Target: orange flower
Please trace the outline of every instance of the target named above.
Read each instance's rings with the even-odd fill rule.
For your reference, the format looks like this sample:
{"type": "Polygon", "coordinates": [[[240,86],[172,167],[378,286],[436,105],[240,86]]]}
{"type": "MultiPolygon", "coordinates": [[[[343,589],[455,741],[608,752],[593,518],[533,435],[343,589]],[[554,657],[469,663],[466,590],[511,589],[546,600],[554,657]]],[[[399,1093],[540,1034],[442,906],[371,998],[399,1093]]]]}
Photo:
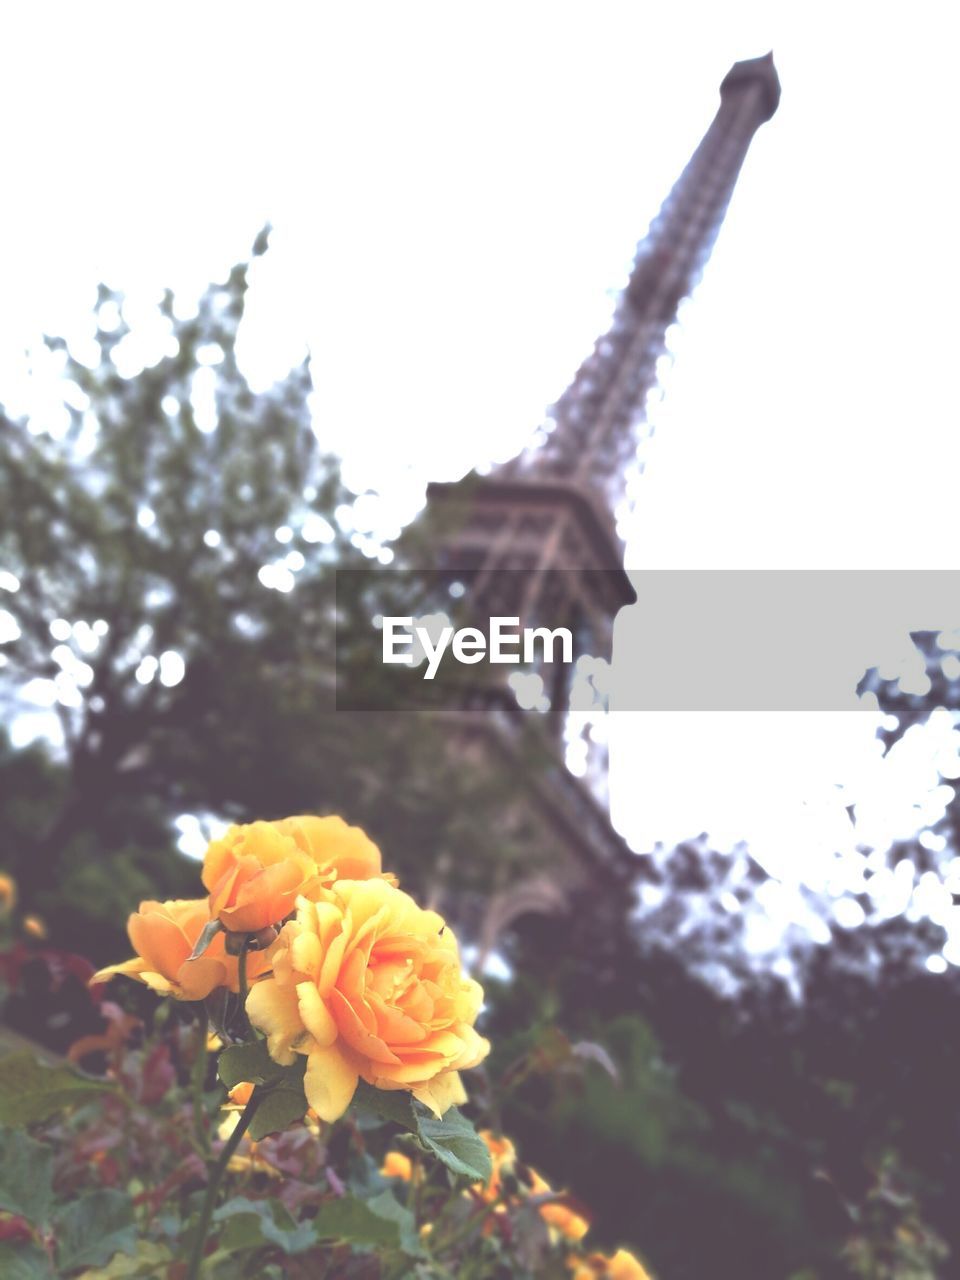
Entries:
{"type": "Polygon", "coordinates": [[[613,1256],[594,1253],[585,1258],[573,1262],[573,1280],[651,1280],[649,1274],[634,1255],[627,1250],[619,1249],[613,1256]]]}
{"type": "Polygon", "coordinates": [[[485,1184],[475,1184],[471,1190],[488,1203],[492,1203],[500,1197],[502,1186],[502,1173],[512,1171],[516,1158],[516,1153],[512,1142],[504,1137],[497,1137],[489,1130],[480,1130],[479,1135],[486,1145],[491,1156],[492,1168],[491,1179],[485,1184]]]}
{"type": "Polygon", "coordinates": [[[31,914],[24,917],[22,922],[24,931],[30,936],[40,941],[45,940],[48,936],[48,930],[46,925],[42,918],[34,914],[31,914]]]}
{"type": "MultiPolygon", "coordinates": [[[[493,1205],[503,1197],[503,1175],[513,1172],[516,1161],[516,1153],[512,1142],[504,1137],[497,1137],[489,1130],[483,1130],[478,1132],[490,1152],[492,1164],[492,1175],[486,1184],[474,1184],[470,1190],[473,1196],[493,1205]]],[[[541,1217],[554,1233],[558,1233],[571,1241],[579,1242],[589,1229],[589,1222],[562,1203],[540,1204],[537,1209],[541,1217]]],[[[529,1194],[536,1196],[551,1195],[554,1189],[532,1168],[527,1168],[529,1194]]],[[[495,1206],[495,1212],[505,1212],[505,1206],[501,1204],[495,1206]]]]}
{"type": "MultiPolygon", "coordinates": [[[[558,1202],[540,1205],[538,1211],[543,1221],[567,1239],[576,1242],[580,1241],[589,1229],[589,1222],[564,1204],[558,1202]]],[[[531,1194],[536,1195],[552,1194],[553,1189],[533,1168],[529,1169],[531,1194]]]]}
{"type": "Polygon", "coordinates": [[[309,1056],[304,1082],[308,1101],[322,1120],[333,1121],[345,1112],[361,1077],[376,1088],[407,1089],[440,1116],[451,1105],[466,1100],[458,1072],[482,1061],[490,1047],[473,1029],[482,998],[481,986],[461,973],[457,942],[438,914],[422,909],[406,894],[382,878],[362,881],[339,880],[315,902],[300,898],[295,919],[287,924],[267,954],[274,974],[252,987],[246,1004],[249,1020],[267,1034],[269,1052],[278,1063],[291,1065],[298,1053],[309,1056]]]}
{"type": "Polygon", "coordinates": [[[381,852],[361,828],[349,825],[339,816],[329,815],[324,817],[302,816],[283,819],[274,824],[282,833],[291,837],[299,847],[312,857],[325,884],[337,880],[363,880],[381,877],[381,852]]]}
{"type": "Polygon", "coordinates": [[[411,1181],[413,1174],[413,1164],[409,1157],[399,1152],[389,1150],[379,1171],[383,1177],[397,1178],[407,1182],[411,1181]]]}
{"type": "Polygon", "coordinates": [[[17,889],[15,879],[6,873],[0,873],[0,914],[6,914],[12,911],[16,904],[17,898],[17,889]]]}
{"type": "Polygon", "coordinates": [[[298,896],[315,897],[320,890],[340,878],[361,879],[381,875],[380,851],[359,828],[351,827],[336,815],[322,818],[303,816],[272,822],[259,822],[231,827],[221,839],[213,841],[206,850],[202,879],[210,894],[210,912],[231,932],[257,932],[278,924],[293,911],[298,896]]]}
{"type": "MultiPolygon", "coordinates": [[[[128,920],[128,934],[137,956],[128,961],[102,969],[91,978],[91,983],[105,982],[117,975],[129,976],[144,983],[160,994],[186,1000],[202,1000],[217,987],[225,986],[234,991],[238,991],[238,961],[225,954],[223,935],[216,936],[203,955],[192,961],[189,957],[204,927],[210,920],[207,900],[170,900],[164,903],[146,900],[128,920]]],[[[247,959],[256,973],[262,970],[263,960],[256,952],[247,959]]]]}
{"type": "Polygon", "coordinates": [[[478,1132],[488,1149],[492,1159],[496,1163],[512,1164],[517,1157],[513,1143],[508,1139],[502,1136],[496,1136],[493,1131],[484,1129],[478,1132]]]}

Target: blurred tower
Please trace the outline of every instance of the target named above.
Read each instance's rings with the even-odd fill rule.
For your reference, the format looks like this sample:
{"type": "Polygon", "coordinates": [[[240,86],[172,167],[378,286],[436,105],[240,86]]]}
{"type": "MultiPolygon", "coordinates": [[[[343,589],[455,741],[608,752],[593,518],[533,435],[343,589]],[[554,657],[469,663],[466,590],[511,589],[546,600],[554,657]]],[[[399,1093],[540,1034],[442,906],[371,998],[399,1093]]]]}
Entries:
{"type": "MultiPolygon", "coordinates": [[[[713,121],[641,242],[611,323],[549,414],[539,439],[521,455],[485,476],[473,476],[457,484],[432,484],[427,491],[430,507],[448,512],[438,546],[439,566],[465,583],[468,602],[478,615],[520,616],[521,625],[568,626],[574,634],[578,654],[610,657],[615,613],[636,598],[623,567],[624,546],[615,526],[630,466],[635,460],[646,398],[655,384],[657,360],[665,351],[665,334],[676,318],[678,306],[697,284],[722,222],[741,167],[755,132],[777,109],[781,90],[771,54],[735,64],[720,85],[720,104],[713,121]]],[[[546,689],[550,708],[543,720],[557,765],[549,806],[576,813],[573,822],[560,822],[558,812],[545,815],[556,833],[562,826],[579,860],[612,868],[630,856],[589,790],[561,767],[568,691],[562,684],[566,668],[556,663],[546,689]]],[[[481,730],[482,717],[471,711],[475,734],[491,735],[491,720],[498,720],[503,749],[509,750],[510,731],[503,728],[517,702],[507,683],[477,692],[491,714],[481,730]]]]}

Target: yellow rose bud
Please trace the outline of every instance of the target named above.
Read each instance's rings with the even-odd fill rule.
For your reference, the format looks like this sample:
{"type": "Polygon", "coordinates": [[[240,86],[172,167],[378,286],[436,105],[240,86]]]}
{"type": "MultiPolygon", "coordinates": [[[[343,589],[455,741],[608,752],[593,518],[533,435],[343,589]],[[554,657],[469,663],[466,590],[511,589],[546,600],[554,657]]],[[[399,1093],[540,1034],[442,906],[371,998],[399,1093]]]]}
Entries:
{"type": "MultiPolygon", "coordinates": [[[[215,988],[224,987],[238,991],[238,960],[226,954],[222,935],[216,936],[203,954],[195,960],[189,959],[203,929],[210,919],[207,900],[201,900],[147,901],[141,903],[139,911],[131,915],[128,922],[128,934],[137,956],[128,961],[102,969],[91,978],[91,983],[105,982],[117,975],[129,976],[144,983],[160,994],[186,1000],[202,1000],[215,988]]],[[[263,958],[252,954],[248,959],[248,969],[253,973],[263,972],[263,958]]]]}
{"type": "Polygon", "coordinates": [[[586,1258],[575,1262],[573,1280],[651,1280],[649,1274],[634,1255],[627,1250],[619,1249],[614,1255],[610,1256],[595,1252],[586,1258]]]}
{"type": "Polygon", "coordinates": [[[307,1099],[321,1119],[330,1122],[345,1113],[361,1077],[376,1088],[408,1090],[438,1115],[466,1098],[458,1072],[481,1062],[490,1047],[473,1029],[482,998],[481,986],[462,974],[456,940],[439,915],[421,908],[406,894],[384,879],[338,880],[315,901],[300,898],[295,919],[286,924],[267,954],[274,974],[252,986],[246,1006],[250,1021],[267,1034],[269,1052],[278,1063],[291,1064],[299,1052],[309,1057],[304,1081],[307,1099]]]}
{"type": "Polygon", "coordinates": [[[339,878],[364,879],[381,874],[380,851],[364,833],[335,816],[322,818],[303,816],[272,822],[259,822],[231,827],[221,839],[211,842],[205,855],[202,879],[210,894],[210,912],[231,932],[256,933],[275,925],[290,915],[299,896],[315,897],[322,888],[339,878]]]}
{"type": "MultiPolygon", "coordinates": [[[[577,1242],[583,1238],[589,1229],[589,1222],[564,1204],[553,1203],[540,1205],[538,1211],[542,1220],[566,1239],[577,1242]]],[[[534,1170],[530,1168],[530,1190],[532,1195],[543,1195],[552,1193],[550,1185],[534,1170]]]]}
{"type": "Polygon", "coordinates": [[[413,1170],[412,1160],[401,1152],[389,1151],[385,1157],[379,1173],[384,1177],[397,1178],[407,1182],[411,1181],[413,1170]]]}

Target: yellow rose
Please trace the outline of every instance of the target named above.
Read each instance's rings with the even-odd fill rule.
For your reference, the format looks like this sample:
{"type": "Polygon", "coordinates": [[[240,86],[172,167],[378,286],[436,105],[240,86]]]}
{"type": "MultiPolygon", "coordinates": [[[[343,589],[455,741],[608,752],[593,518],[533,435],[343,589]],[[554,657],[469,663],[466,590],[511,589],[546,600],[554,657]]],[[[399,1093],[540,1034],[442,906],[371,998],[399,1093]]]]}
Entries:
{"type": "Polygon", "coordinates": [[[266,1033],[269,1052],[278,1063],[290,1065],[298,1053],[308,1056],[304,1087],[309,1102],[322,1120],[331,1121],[345,1113],[361,1077],[376,1088],[408,1090],[440,1116],[450,1105],[466,1101],[458,1071],[478,1064],[490,1049],[473,1027],[483,995],[478,983],[462,975],[456,940],[437,913],[421,909],[410,897],[383,878],[360,881],[338,880],[314,902],[300,898],[295,919],[286,924],[267,954],[274,973],[251,988],[246,1007],[251,1022],[266,1033]]]}
{"type": "Polygon", "coordinates": [[[595,1252],[585,1259],[575,1262],[573,1280],[630,1280],[651,1280],[649,1274],[634,1255],[627,1250],[619,1249],[614,1255],[608,1256],[595,1252]]]}
{"type": "Polygon", "coordinates": [[[210,895],[210,912],[229,931],[254,933],[275,925],[291,914],[299,895],[314,897],[320,889],[340,878],[363,879],[381,874],[380,851],[360,828],[352,827],[335,815],[322,818],[304,816],[275,821],[232,826],[221,839],[211,842],[205,854],[202,879],[210,895]]]}
{"type": "MultiPolygon", "coordinates": [[[[91,983],[105,982],[117,975],[126,975],[144,983],[160,994],[186,1000],[202,1000],[216,988],[225,986],[238,991],[238,961],[225,953],[223,935],[216,936],[203,955],[191,961],[189,957],[203,929],[210,919],[207,900],[201,899],[160,902],[144,901],[128,921],[128,934],[137,956],[128,961],[102,969],[91,978],[91,983]]],[[[254,971],[261,971],[264,963],[257,955],[248,957],[254,971]]]]}

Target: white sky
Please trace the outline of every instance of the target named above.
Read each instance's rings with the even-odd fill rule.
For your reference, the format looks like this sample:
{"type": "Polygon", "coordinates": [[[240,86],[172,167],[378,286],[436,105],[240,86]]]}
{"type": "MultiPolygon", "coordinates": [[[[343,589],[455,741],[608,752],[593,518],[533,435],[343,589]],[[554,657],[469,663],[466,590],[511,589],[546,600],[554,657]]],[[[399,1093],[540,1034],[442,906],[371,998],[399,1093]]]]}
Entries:
{"type": "MultiPolygon", "coordinates": [[[[0,244],[0,396],[12,410],[53,411],[24,376],[24,352],[42,332],[82,333],[98,280],[128,292],[135,317],[168,285],[194,293],[244,255],[264,220],[274,223],[273,250],[257,270],[243,353],[252,379],[264,383],[285,371],[308,342],[314,354],[317,433],[343,457],[347,482],[383,493],[380,528],[387,535],[419,505],[425,482],[517,453],[601,331],[636,244],[714,113],[720,79],[733,61],[774,49],[784,91],[779,113],[756,137],[702,286],[684,315],[631,530],[628,564],[638,567],[954,567],[960,446],[954,384],[960,197],[952,155],[960,96],[947,5],[582,3],[281,5],[81,4],[6,6],[0,22],[6,64],[1,84],[5,233],[0,244]]],[[[820,770],[822,735],[801,742],[767,718],[744,726],[736,751],[714,729],[658,728],[627,716],[613,731],[612,811],[638,848],[712,827],[731,840],[746,833],[783,875],[806,876],[812,855],[852,837],[823,783],[844,770],[875,805],[893,794],[870,745],[844,746],[839,763],[820,770]],[[794,849],[769,835],[805,794],[794,849]],[[802,766],[813,779],[773,798],[777,778],[802,766]],[[762,787],[742,784],[771,759],[779,763],[762,787]]],[[[931,759],[953,749],[950,731],[911,780],[898,811],[863,828],[877,841],[920,820],[910,806],[937,785],[931,759]]]]}

